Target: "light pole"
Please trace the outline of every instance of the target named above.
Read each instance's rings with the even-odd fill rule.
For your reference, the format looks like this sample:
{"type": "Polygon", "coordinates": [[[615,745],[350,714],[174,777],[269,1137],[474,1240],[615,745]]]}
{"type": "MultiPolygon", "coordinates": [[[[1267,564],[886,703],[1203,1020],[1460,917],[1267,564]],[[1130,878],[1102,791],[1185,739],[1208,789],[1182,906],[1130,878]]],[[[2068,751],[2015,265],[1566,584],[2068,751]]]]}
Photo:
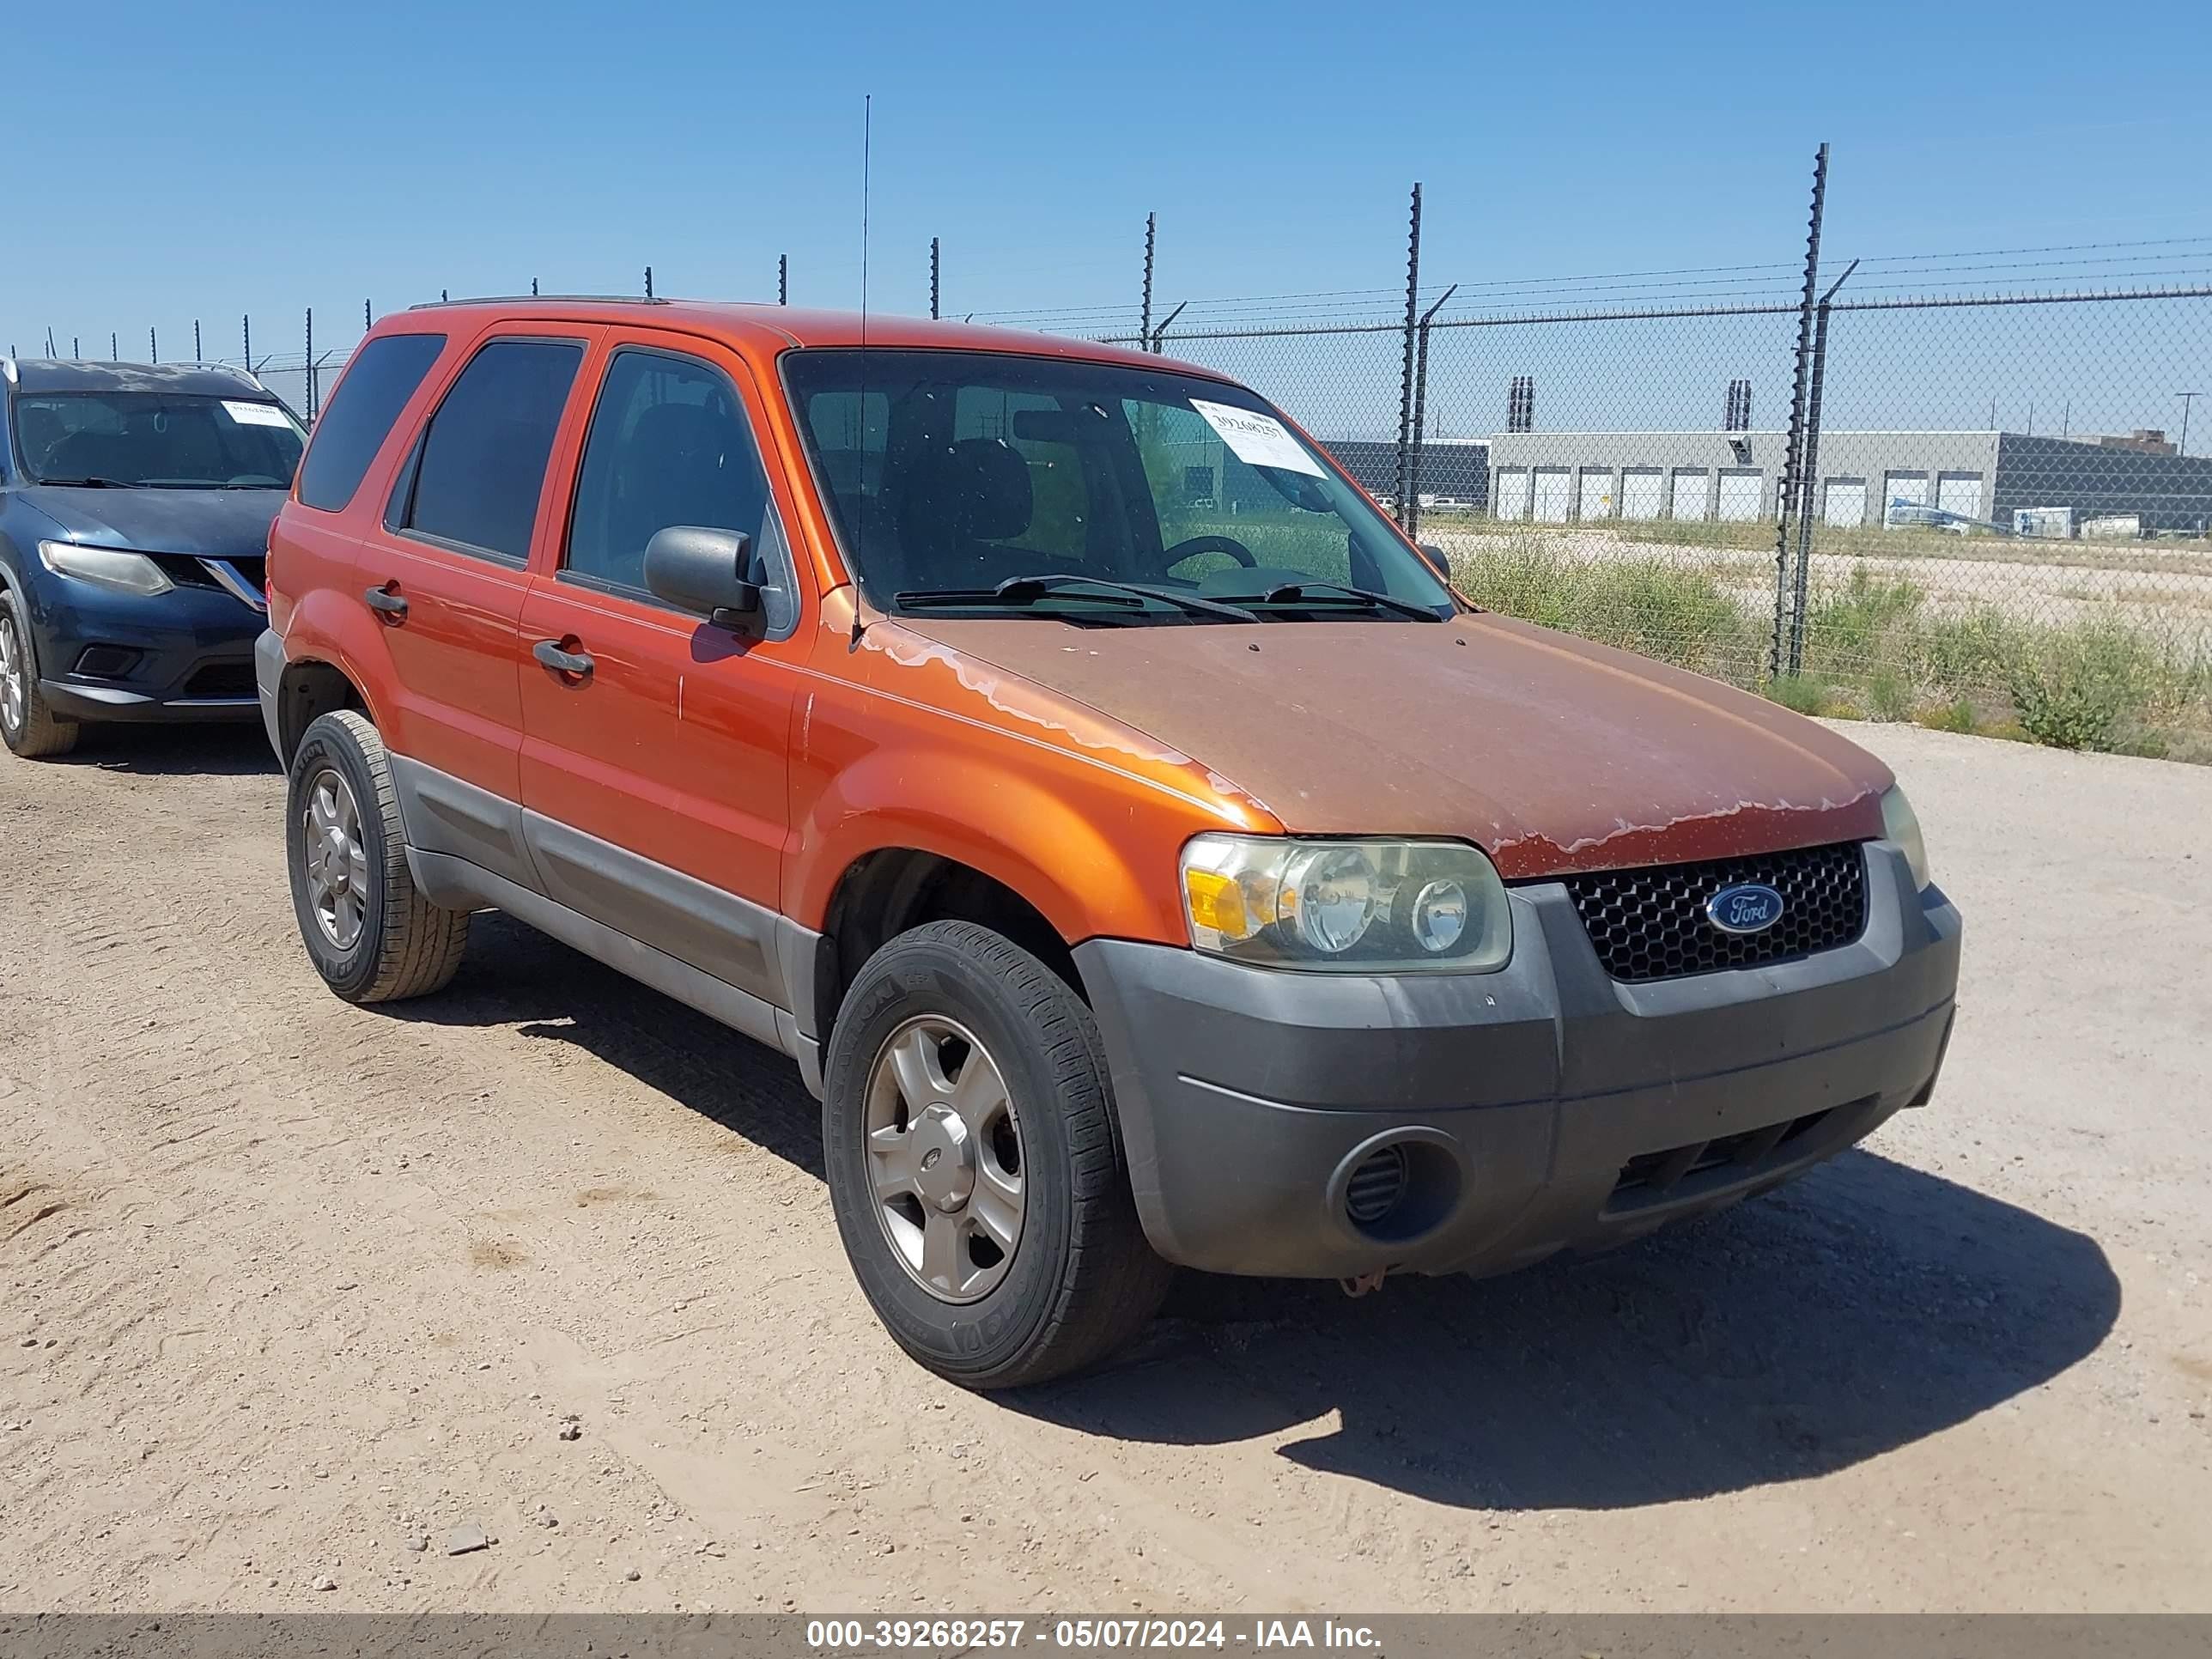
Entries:
{"type": "Polygon", "coordinates": [[[2178,453],[2185,457],[2190,414],[2192,403],[2197,398],[2206,394],[2201,392],[2184,392],[2174,394],[2183,404],[2183,415],[2178,447],[2178,453]]]}

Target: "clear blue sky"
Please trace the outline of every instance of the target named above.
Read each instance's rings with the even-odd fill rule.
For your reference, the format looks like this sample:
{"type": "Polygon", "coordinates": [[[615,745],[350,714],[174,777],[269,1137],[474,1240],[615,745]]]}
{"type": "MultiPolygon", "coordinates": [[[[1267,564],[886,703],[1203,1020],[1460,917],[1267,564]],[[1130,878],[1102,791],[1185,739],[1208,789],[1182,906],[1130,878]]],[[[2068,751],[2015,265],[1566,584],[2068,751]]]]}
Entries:
{"type": "MultiPolygon", "coordinates": [[[[1144,214],[1160,214],[1159,298],[1376,289],[1401,283],[1405,190],[1425,185],[1427,284],[1799,258],[1810,154],[1821,138],[1834,145],[1828,245],[1840,257],[2185,236],[2210,230],[2212,6],[1889,3],[1721,9],[1613,3],[1505,9],[1473,4],[856,4],[210,5],[110,2],[9,9],[9,258],[0,268],[0,344],[121,333],[129,356],[157,325],[166,356],[187,348],[195,315],[226,353],[249,309],[263,349],[290,346],[310,303],[333,343],[357,332],[364,296],[381,312],[438,292],[634,289],[649,260],[663,293],[771,298],[776,254],[791,254],[794,299],[848,306],[859,296],[860,98],[875,98],[873,302],[885,310],[925,310],[927,240],[944,237],[948,311],[1121,306],[1133,313],[1144,214]]],[[[2146,271],[2191,275],[2212,265],[2201,242],[2146,271]]]]}

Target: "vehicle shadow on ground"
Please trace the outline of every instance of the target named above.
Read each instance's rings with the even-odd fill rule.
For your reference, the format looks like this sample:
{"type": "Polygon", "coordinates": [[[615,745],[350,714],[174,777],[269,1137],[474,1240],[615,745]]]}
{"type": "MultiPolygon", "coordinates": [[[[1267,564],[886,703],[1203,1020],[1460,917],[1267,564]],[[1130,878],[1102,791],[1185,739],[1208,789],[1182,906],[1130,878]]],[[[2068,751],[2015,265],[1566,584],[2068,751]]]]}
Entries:
{"type": "Polygon", "coordinates": [[[2118,1280],[2095,1241],[1945,1179],[1857,1149],[1773,1194],[1601,1257],[1551,1263],[1493,1280],[1404,1278],[1357,1302],[1331,1286],[1187,1276],[1148,1346],[1116,1370],[1009,1398],[1030,1414],[1106,1437],[1201,1445],[1273,1437],[1310,1424],[1280,1455],[1455,1507],[1608,1509],[1673,1502],[1831,1473],[1950,1428],[2043,1383],[2093,1352],[2114,1325],[2122,1300],[2118,1280]]]}
{"type": "MultiPolygon", "coordinates": [[[[1554,1262],[1498,1279],[1394,1278],[1379,1294],[1348,1301],[1334,1285],[1184,1275],[1152,1331],[1109,1370],[997,1398],[1006,1407],[1104,1438],[1186,1446],[1281,1440],[1280,1456],[1446,1504],[1481,1509],[1618,1508],[1671,1502],[1825,1474],[1961,1424],[2051,1379],[2094,1350],[2118,1318],[2120,1286],[2097,1243],[2021,1209],[1868,1151],[1851,1152],[1772,1195],[1594,1260],[1554,1262]]],[[[500,915],[477,918],[467,965],[443,995],[381,1007],[391,1017],[458,1025],[504,1024],[581,1048],[820,1179],[819,1112],[788,1060],[500,915]]]]}
{"type": "Polygon", "coordinates": [[[513,1025],[526,1036],[573,1044],[820,1180],[823,1179],[818,1103],[805,1091],[793,1060],[503,915],[490,911],[474,917],[465,963],[449,988],[433,998],[371,1006],[372,1012],[398,1018],[452,1026],[513,1025]]]}
{"type": "Polygon", "coordinates": [[[87,727],[70,754],[40,763],[58,766],[79,766],[142,775],[276,775],[281,771],[261,726],[258,722],[216,725],[118,724],[87,727]]]}

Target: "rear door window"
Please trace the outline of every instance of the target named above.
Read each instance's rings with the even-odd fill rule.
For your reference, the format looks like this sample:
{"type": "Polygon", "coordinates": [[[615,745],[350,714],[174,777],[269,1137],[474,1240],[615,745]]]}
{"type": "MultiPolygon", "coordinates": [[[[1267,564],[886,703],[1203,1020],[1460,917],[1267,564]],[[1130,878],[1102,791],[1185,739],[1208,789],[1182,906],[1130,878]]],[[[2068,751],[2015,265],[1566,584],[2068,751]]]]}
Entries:
{"type": "Polygon", "coordinates": [[[404,507],[394,515],[398,527],[414,535],[516,563],[526,561],[553,441],[583,355],[583,342],[575,340],[496,339],[478,351],[448,390],[422,436],[404,507]]]}
{"type": "Polygon", "coordinates": [[[302,504],[324,511],[339,512],[348,505],[408,399],[413,395],[447,343],[443,334],[394,334],[372,340],[356,353],[317,422],[299,474],[298,495],[302,504]]]}

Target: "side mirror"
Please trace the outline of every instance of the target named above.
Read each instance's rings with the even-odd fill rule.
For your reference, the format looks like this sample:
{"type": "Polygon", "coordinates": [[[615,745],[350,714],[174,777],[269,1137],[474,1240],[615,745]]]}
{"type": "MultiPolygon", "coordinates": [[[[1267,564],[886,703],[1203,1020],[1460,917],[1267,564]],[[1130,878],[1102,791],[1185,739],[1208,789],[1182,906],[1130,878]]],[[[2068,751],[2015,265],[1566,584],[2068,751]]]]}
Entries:
{"type": "Polygon", "coordinates": [[[1441,547],[1431,543],[1418,543],[1417,546],[1421,553],[1439,575],[1449,584],[1451,579],[1451,572],[1448,556],[1441,547]]]}
{"type": "Polygon", "coordinates": [[[763,597],[759,586],[745,579],[750,559],[750,537],[744,532],[693,526],[672,526],[657,532],[647,543],[644,561],[645,586],[656,598],[686,611],[704,615],[712,625],[741,634],[756,631],[762,617],[763,597]]]}

